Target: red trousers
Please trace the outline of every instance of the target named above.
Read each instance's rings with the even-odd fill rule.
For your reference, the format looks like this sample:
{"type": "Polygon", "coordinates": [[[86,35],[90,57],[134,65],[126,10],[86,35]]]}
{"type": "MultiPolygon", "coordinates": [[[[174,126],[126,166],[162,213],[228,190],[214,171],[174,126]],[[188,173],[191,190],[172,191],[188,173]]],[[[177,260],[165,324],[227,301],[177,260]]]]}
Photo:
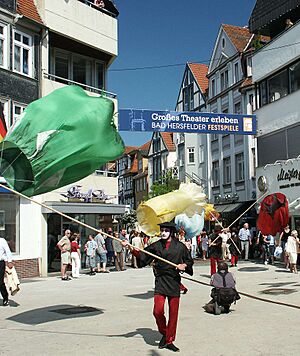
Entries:
{"type": "Polygon", "coordinates": [[[231,265],[236,265],[238,261],[238,255],[232,255],[231,260],[231,265]]]}
{"type": "Polygon", "coordinates": [[[210,264],[211,272],[211,276],[216,273],[217,269],[217,265],[220,260],[219,258],[210,257],[210,264]]]}
{"type": "Polygon", "coordinates": [[[179,303],[180,297],[168,297],[164,295],[156,294],[154,296],[154,307],[153,312],[159,332],[166,337],[166,343],[168,344],[172,343],[175,339],[176,335],[177,324],[178,318],[179,303]],[[166,319],[164,311],[164,307],[166,298],[168,298],[169,310],[169,320],[167,325],[166,319]]]}

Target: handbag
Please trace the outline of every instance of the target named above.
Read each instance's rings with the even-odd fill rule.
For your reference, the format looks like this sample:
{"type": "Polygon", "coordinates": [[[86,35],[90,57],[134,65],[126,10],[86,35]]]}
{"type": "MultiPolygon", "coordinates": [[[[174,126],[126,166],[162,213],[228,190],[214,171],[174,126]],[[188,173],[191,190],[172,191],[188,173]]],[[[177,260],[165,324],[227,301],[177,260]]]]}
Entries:
{"type": "Polygon", "coordinates": [[[275,249],[274,253],[274,257],[279,258],[281,257],[283,251],[281,246],[277,246],[275,249]]]}

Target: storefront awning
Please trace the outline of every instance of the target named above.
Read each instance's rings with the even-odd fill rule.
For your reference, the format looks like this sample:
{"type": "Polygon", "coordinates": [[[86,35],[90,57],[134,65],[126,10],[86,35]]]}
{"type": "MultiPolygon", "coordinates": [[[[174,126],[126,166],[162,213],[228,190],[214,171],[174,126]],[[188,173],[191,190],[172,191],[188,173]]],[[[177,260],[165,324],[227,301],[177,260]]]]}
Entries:
{"type": "MultiPolygon", "coordinates": [[[[120,215],[124,214],[128,210],[128,206],[124,205],[114,204],[108,204],[86,203],[80,203],[58,202],[45,202],[44,204],[60,212],[67,214],[101,214],[120,215]]],[[[52,211],[48,209],[43,207],[42,209],[42,213],[52,213],[52,211]]]]}
{"type": "Polygon", "coordinates": [[[233,212],[237,210],[241,207],[243,203],[233,203],[229,204],[225,204],[215,205],[215,209],[220,213],[228,213],[233,212]]]}

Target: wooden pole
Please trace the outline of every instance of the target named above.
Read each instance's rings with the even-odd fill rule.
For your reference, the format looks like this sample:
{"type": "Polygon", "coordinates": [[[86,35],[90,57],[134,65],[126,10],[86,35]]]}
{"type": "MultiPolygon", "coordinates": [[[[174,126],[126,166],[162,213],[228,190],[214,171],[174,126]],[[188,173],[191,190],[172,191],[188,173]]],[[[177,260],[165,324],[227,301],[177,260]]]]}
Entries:
{"type": "MultiPolygon", "coordinates": [[[[122,240],[97,229],[76,219],[53,208],[48,206],[45,204],[37,201],[19,192],[15,191],[15,190],[0,183],[0,187],[1,187],[15,194],[19,195],[19,196],[45,208],[66,218],[69,220],[74,222],[80,225],[90,229],[95,232],[102,234],[122,243],[122,240]]],[[[152,257],[168,264],[176,268],[177,268],[177,264],[176,264],[161,257],[144,250],[137,248],[130,244],[127,245],[131,247],[131,248],[136,249],[147,254],[152,257]]]]}
{"type": "MultiPolygon", "coordinates": [[[[241,252],[238,247],[235,243],[231,237],[230,235],[229,238],[232,242],[237,250],[240,255],[241,253],[241,252]]],[[[211,211],[210,213],[214,218],[220,225],[223,229],[224,229],[223,225],[221,223],[212,213],[211,211]]],[[[220,236],[218,236],[214,241],[209,244],[210,247],[220,236]]]]}
{"type": "MultiPolygon", "coordinates": [[[[237,221],[248,211],[261,199],[269,192],[267,191],[260,197],[251,205],[233,222],[228,226],[228,229],[237,221]]],[[[219,236],[213,240],[214,241],[209,244],[210,247],[219,237],[219,236]]],[[[215,218],[222,228],[224,229],[224,228],[217,218],[215,218]]],[[[214,216],[210,211],[210,213],[214,218],[214,216]]],[[[238,248],[238,251],[241,255],[241,253],[238,248]]],[[[233,243],[234,243],[232,239],[231,239],[233,243]]],[[[234,244],[236,247],[236,248],[238,247],[234,244]]]]}

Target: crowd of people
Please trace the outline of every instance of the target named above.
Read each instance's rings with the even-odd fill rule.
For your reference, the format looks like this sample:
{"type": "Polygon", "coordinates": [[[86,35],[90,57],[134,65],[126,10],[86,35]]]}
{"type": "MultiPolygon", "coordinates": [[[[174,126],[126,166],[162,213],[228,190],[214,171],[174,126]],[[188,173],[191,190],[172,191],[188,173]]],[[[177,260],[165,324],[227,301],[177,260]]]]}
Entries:
{"type": "MultiPolygon", "coordinates": [[[[221,261],[226,261],[230,263],[230,267],[237,267],[240,259],[248,260],[249,258],[259,260],[265,264],[274,264],[275,259],[284,262],[284,267],[297,274],[297,261],[300,251],[298,234],[296,230],[292,230],[287,225],[280,235],[276,236],[269,235],[265,236],[250,229],[248,223],[244,223],[240,228],[233,227],[229,229],[217,224],[210,232],[204,228],[198,236],[187,238],[183,228],[179,228],[176,238],[185,245],[190,252],[192,259],[210,260],[211,276],[216,272],[217,264],[221,261]]],[[[71,280],[67,273],[67,266],[72,265],[72,278],[79,278],[79,271],[82,266],[89,269],[89,274],[94,275],[98,273],[109,273],[108,267],[115,267],[115,271],[124,271],[126,263],[130,262],[132,268],[140,268],[139,261],[120,241],[126,241],[134,247],[141,250],[158,240],[159,236],[149,237],[134,229],[129,234],[125,228],[114,232],[112,228],[101,230],[96,236],[92,234],[88,235],[87,241],[84,245],[84,254],[81,253],[81,243],[79,234],[66,230],[64,235],[57,244],[61,254],[61,280],[71,280]],[[119,241],[110,236],[117,237],[119,241]]]]}

